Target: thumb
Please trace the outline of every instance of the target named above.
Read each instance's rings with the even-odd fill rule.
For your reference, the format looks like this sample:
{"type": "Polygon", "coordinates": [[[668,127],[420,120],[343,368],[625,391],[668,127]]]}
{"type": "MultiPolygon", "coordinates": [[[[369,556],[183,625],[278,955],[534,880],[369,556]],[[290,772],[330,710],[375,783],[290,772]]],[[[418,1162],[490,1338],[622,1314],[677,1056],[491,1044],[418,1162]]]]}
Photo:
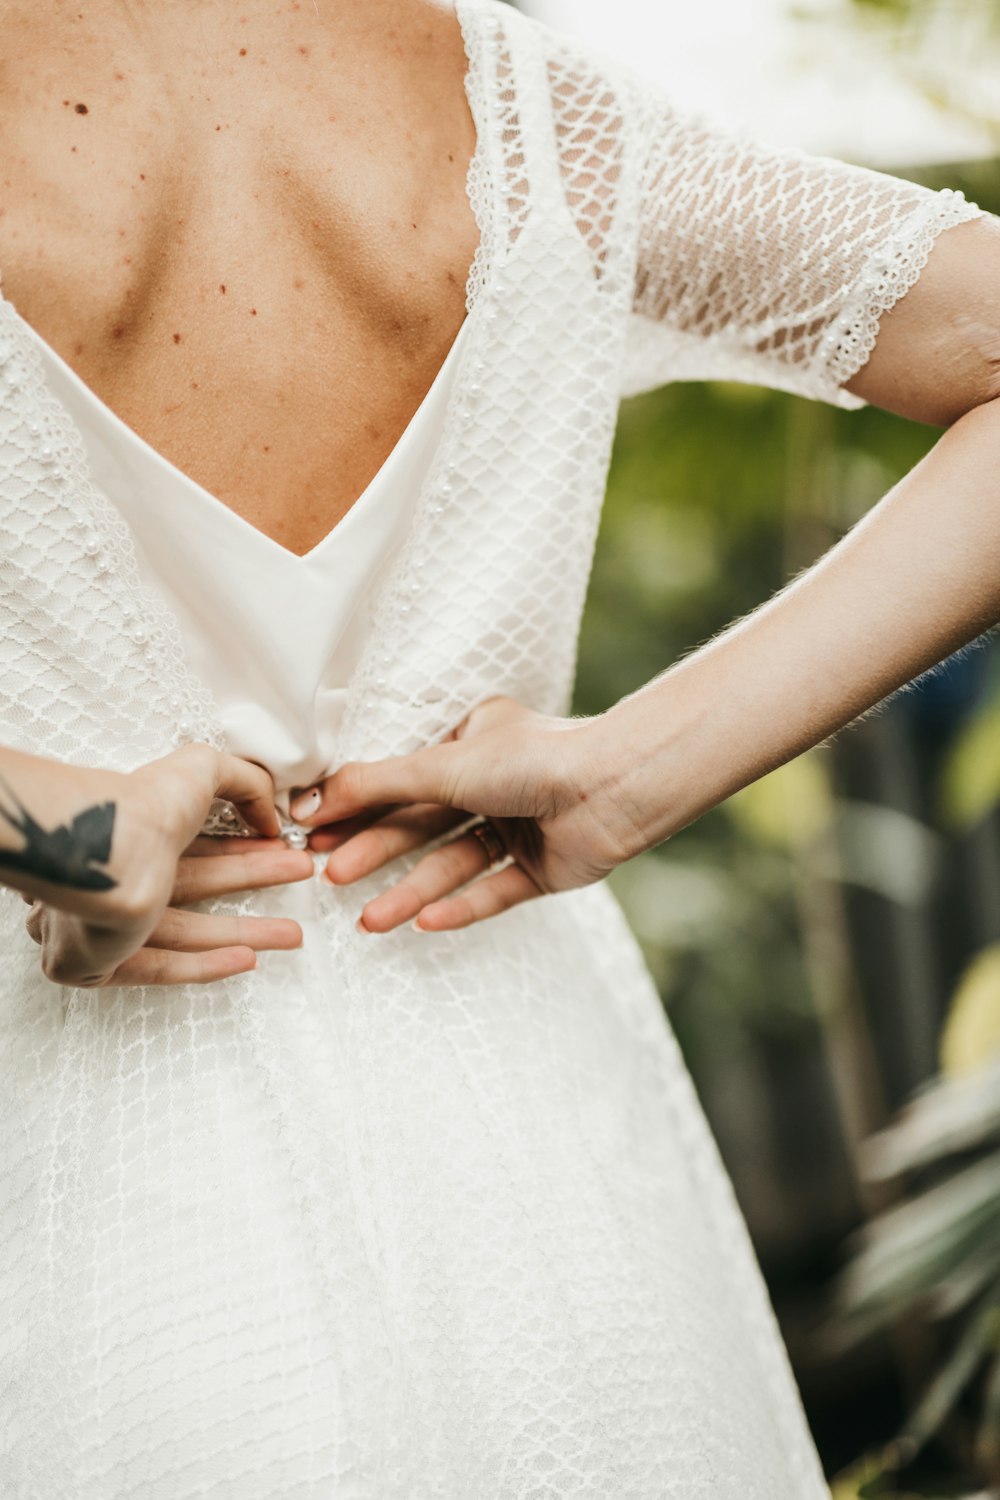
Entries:
{"type": "Polygon", "coordinates": [[[131,772],[130,777],[172,814],[182,838],[181,848],[186,847],[199,833],[212,800],[218,797],[237,806],[246,822],[264,837],[273,838],[280,834],[280,825],[275,808],[273,780],[262,766],[218,750],[207,744],[193,743],[181,747],[131,772]]]}
{"type": "Polygon", "coordinates": [[[274,785],[271,775],[261,765],[222,752],[217,772],[215,795],[236,805],[246,822],[265,837],[273,838],[280,834],[280,825],[274,803],[274,785]]]}
{"type": "Polygon", "coordinates": [[[204,807],[189,803],[192,781],[198,789],[198,800],[218,798],[230,802],[238,808],[245,821],[264,837],[273,838],[280,834],[280,825],[274,805],[274,788],[271,776],[262,766],[203,744],[190,744],[182,747],[160,760],[140,769],[140,774],[147,777],[165,771],[180,771],[186,791],[186,811],[193,819],[192,839],[200,829],[204,816],[204,807]]]}
{"type": "Polygon", "coordinates": [[[346,762],[320,784],[297,796],[290,805],[291,816],[299,823],[312,826],[337,821],[374,807],[423,802],[454,806],[460,780],[459,770],[466,757],[466,747],[456,740],[418,749],[411,753],[370,762],[346,762]]]}

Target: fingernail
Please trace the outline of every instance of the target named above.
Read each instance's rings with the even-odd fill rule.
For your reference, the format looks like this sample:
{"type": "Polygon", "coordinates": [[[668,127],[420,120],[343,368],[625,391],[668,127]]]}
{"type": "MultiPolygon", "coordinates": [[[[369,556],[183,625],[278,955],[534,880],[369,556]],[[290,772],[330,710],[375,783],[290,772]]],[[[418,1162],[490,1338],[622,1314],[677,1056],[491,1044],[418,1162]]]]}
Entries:
{"type": "Polygon", "coordinates": [[[314,815],[321,805],[322,795],[319,787],[315,787],[301,795],[291,802],[290,807],[291,816],[298,821],[303,821],[314,815]]]}
{"type": "Polygon", "coordinates": [[[370,934],[370,930],[365,925],[362,918],[360,916],[355,925],[358,932],[366,934],[370,934]]]}
{"type": "Polygon", "coordinates": [[[415,918],[410,925],[414,931],[425,933],[431,930],[420,925],[419,918],[415,918]]]}

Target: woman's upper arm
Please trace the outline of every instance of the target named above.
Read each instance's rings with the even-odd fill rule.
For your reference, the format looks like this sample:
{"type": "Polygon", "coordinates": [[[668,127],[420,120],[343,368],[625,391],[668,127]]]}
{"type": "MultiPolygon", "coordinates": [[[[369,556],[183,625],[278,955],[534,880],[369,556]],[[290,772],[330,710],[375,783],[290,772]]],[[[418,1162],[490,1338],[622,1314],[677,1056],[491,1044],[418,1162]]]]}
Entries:
{"type": "Polygon", "coordinates": [[[632,391],[676,379],[726,379],[771,386],[851,409],[869,402],[918,420],[945,425],[992,394],[1000,352],[1000,222],[951,189],[936,191],[900,177],[787,147],[777,147],[673,107],[654,86],[646,85],[641,112],[644,149],[631,353],[635,355],[625,386],[632,391]]]}
{"type": "Polygon", "coordinates": [[[945,428],[972,408],[1000,396],[1000,219],[988,215],[958,226],[938,238],[924,270],[910,291],[882,317],[876,344],[867,362],[845,387],[866,402],[922,422],[945,428]]]}

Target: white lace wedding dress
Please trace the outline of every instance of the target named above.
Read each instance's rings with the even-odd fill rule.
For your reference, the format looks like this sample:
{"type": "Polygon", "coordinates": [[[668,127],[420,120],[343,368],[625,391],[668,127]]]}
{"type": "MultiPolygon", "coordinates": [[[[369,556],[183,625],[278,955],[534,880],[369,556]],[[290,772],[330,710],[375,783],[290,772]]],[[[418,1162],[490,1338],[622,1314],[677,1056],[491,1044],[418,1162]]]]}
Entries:
{"type": "MultiPolygon", "coordinates": [[[[0,896],[0,1495],[21,1500],[818,1500],[827,1491],[743,1222],[637,944],[605,885],[544,899],[457,934],[362,937],[353,926],[360,906],[407,868],[407,859],[352,888],[308,884],[217,906],[298,917],[308,936],[302,953],[265,955],[256,973],[203,989],[67,992],[43,979],[17,896],[0,896]]],[[[980,212],[957,197],[838,163],[768,149],[675,114],[660,94],[491,0],[460,3],[478,144],[468,180],[482,235],[461,339],[409,432],[354,512],[304,560],[268,543],[124,428],[0,299],[0,707],[3,742],[41,754],[126,769],[193,738],[267,755],[283,787],[324,769],[433,742],[485,696],[504,691],[545,712],[567,712],[579,624],[620,394],[677,377],[755,380],[849,407],[862,404],[841,389],[872,348],[881,313],[915,281],[939,232],[980,212]],[[287,626],[299,614],[316,649],[300,653],[287,626]],[[257,645],[242,655],[230,617],[257,645]]]]}

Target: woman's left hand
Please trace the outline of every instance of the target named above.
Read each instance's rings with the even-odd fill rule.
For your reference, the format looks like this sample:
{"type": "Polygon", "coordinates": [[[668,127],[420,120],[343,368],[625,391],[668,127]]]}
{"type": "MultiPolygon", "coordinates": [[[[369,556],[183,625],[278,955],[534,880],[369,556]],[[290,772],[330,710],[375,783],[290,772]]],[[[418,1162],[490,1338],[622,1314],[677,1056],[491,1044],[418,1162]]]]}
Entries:
{"type": "Polygon", "coordinates": [[[313,830],[311,848],[331,852],[324,876],[336,886],[350,884],[479,814],[489,819],[488,840],[505,861],[497,870],[484,841],[470,830],[428,852],[398,884],[366,903],[358,925],[361,931],[383,933],[418,918],[418,930],[439,931],[465,927],[539,896],[597,882],[626,857],[615,841],[612,812],[602,792],[586,720],[541,716],[509,697],[496,696],[478,705],[444,741],[409,754],[371,762],[350,762],[292,803],[292,815],[313,830]]]}

